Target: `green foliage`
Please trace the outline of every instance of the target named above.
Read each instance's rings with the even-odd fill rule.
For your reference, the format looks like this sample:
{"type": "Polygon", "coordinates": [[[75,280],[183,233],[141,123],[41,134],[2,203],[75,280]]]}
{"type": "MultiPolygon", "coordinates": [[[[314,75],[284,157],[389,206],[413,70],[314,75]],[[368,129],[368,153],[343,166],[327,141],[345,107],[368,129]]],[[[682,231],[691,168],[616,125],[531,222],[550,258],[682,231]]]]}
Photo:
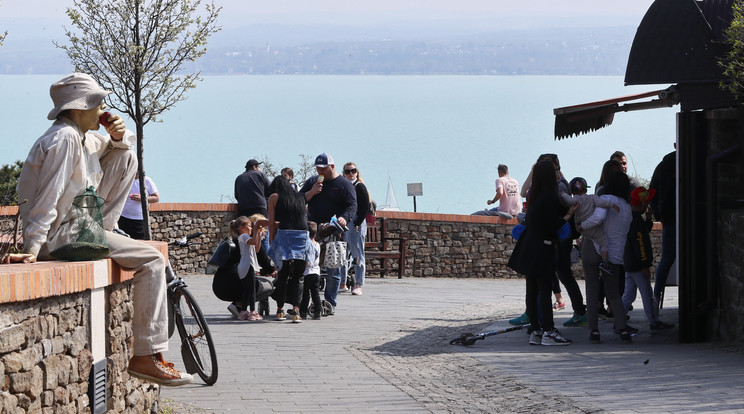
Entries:
{"type": "Polygon", "coordinates": [[[731,92],[736,98],[740,100],[744,94],[744,0],[736,0],[732,6],[732,22],[725,32],[726,41],[730,47],[729,52],[718,62],[724,71],[724,75],[728,78],[727,81],[721,82],[721,87],[731,92]]]}
{"type": "Polygon", "coordinates": [[[3,165],[0,168],[0,206],[13,205],[17,205],[18,203],[16,188],[18,179],[23,165],[23,161],[17,161],[13,164],[9,165],[3,165]]]}

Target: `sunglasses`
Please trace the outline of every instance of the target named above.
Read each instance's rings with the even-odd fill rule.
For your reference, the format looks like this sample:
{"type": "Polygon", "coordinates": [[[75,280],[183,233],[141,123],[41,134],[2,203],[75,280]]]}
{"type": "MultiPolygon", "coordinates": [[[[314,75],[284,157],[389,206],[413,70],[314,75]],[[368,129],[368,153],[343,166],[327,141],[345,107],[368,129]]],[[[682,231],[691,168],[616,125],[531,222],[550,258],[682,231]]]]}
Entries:
{"type": "Polygon", "coordinates": [[[345,168],[344,173],[348,175],[348,174],[357,173],[357,169],[355,168],[353,169],[346,169],[345,168]]]}

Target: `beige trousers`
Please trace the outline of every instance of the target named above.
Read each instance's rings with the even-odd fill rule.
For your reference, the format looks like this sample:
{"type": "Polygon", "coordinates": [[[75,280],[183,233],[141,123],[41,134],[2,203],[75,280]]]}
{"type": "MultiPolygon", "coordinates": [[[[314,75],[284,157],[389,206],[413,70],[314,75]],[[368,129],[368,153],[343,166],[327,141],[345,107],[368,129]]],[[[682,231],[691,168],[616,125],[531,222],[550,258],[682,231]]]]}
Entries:
{"type": "Polygon", "coordinates": [[[97,192],[105,201],[103,210],[104,222],[110,251],[109,258],[121,266],[135,271],[133,286],[134,313],[133,318],[134,355],[141,356],[168,350],[168,323],[167,319],[165,261],[163,255],[155,248],[139,241],[110,232],[118,221],[132,185],[137,169],[136,154],[131,150],[114,149],[106,153],[100,160],[103,176],[97,192]]]}

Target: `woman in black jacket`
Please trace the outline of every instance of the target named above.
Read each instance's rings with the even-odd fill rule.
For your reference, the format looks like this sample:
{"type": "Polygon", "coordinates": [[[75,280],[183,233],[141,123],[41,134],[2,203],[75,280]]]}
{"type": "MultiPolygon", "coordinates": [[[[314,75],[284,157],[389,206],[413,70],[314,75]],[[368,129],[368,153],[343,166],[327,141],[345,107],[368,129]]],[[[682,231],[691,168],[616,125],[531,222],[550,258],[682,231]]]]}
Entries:
{"type": "Polygon", "coordinates": [[[560,205],[554,164],[549,161],[539,161],[533,168],[532,184],[527,199],[527,211],[525,219],[525,229],[518,241],[510,258],[508,266],[519,273],[524,275],[526,280],[526,307],[531,326],[530,345],[568,345],[572,341],[564,337],[555,327],[551,307],[552,286],[555,270],[556,249],[558,240],[557,232],[570,218],[577,206],[572,206],[562,218],[560,214],[560,205]]]}

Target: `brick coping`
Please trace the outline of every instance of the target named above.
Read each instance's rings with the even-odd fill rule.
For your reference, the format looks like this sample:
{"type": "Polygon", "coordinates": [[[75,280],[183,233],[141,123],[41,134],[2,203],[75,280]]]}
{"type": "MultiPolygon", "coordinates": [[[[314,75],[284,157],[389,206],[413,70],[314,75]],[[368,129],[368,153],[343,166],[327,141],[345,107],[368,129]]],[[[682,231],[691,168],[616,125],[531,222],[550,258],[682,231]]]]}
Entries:
{"type": "MultiPolygon", "coordinates": [[[[110,259],[104,259],[97,261],[67,262],[61,261],[44,261],[31,264],[10,264],[0,265],[0,304],[19,302],[82,292],[103,286],[114,285],[132,279],[134,275],[134,270],[122,268],[110,259]],[[108,278],[103,283],[97,282],[95,272],[101,270],[101,265],[105,266],[108,278]]],[[[156,241],[146,241],[156,248],[167,257],[168,253],[167,243],[156,241]]]]}

